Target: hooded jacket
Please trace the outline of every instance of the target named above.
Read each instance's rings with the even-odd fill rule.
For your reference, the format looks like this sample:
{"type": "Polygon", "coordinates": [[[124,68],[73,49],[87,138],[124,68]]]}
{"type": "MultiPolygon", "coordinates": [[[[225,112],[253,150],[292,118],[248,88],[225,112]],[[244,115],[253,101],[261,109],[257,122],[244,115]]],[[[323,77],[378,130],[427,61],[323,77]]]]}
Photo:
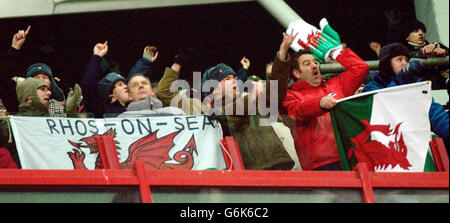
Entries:
{"type": "MultiPolygon", "coordinates": [[[[394,43],[383,47],[380,52],[379,74],[374,76],[374,80],[366,84],[363,91],[365,92],[412,83],[423,81],[419,76],[423,72],[423,68],[419,61],[412,60],[408,62],[408,65],[403,68],[397,75],[393,73],[390,63],[391,58],[400,55],[408,56],[407,48],[402,45],[397,43],[394,43]],[[399,54],[397,49],[402,49],[403,54],[399,54]]],[[[431,130],[448,142],[449,136],[449,117],[444,108],[441,104],[437,103],[432,98],[432,101],[429,112],[429,117],[431,125],[431,130]]]]}
{"type": "MultiPolygon", "coordinates": [[[[37,94],[37,89],[43,86],[47,86],[46,83],[41,80],[30,77],[19,83],[16,88],[17,98],[20,104],[19,107],[19,111],[17,115],[26,116],[48,116],[48,105],[43,104],[41,100],[37,94]],[[31,97],[31,102],[27,102],[28,97],[31,97]]],[[[4,147],[8,149],[10,153],[12,158],[18,167],[20,167],[20,162],[17,151],[15,143],[13,137],[10,124],[7,118],[0,121],[0,147],[4,147]]]]}
{"type": "MultiPolygon", "coordinates": [[[[346,69],[346,71],[324,82],[323,79],[319,87],[313,87],[305,81],[294,82],[291,89],[287,90],[286,96],[283,102],[282,114],[287,114],[294,123],[288,125],[291,129],[302,170],[312,170],[325,165],[333,163],[340,162],[340,158],[338,152],[329,111],[321,108],[320,103],[321,98],[328,95],[332,95],[335,99],[339,99],[353,95],[356,90],[364,81],[369,70],[369,66],[348,47],[340,53],[336,60],[346,69]]],[[[289,72],[284,75],[289,76],[289,72]]]]}

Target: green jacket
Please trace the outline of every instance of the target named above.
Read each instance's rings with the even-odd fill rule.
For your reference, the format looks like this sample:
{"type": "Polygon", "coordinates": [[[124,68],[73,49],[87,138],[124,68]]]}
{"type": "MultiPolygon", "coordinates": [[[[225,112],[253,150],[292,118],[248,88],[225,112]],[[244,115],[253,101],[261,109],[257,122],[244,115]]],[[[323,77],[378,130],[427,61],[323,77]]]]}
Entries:
{"type": "MultiPolygon", "coordinates": [[[[43,104],[37,94],[37,89],[42,86],[46,84],[42,81],[31,77],[24,80],[24,81],[17,85],[16,89],[16,93],[18,97],[19,104],[17,116],[29,116],[44,117],[49,116],[48,105],[43,104]],[[30,96],[31,102],[27,102],[28,97],[30,96]]],[[[8,149],[14,161],[20,169],[20,163],[16,147],[13,136],[10,122],[8,117],[5,117],[0,120],[0,147],[4,147],[8,149]]],[[[65,112],[71,116],[78,116],[78,113],[76,113],[76,105],[77,101],[81,94],[81,88],[76,84],[75,91],[70,92],[67,98],[65,112]]]]}
{"type": "MultiPolygon", "coordinates": [[[[244,115],[223,115],[224,121],[220,123],[225,135],[230,134],[237,140],[245,168],[248,170],[291,170],[294,165],[294,162],[284,148],[282,143],[271,126],[263,126],[259,123],[262,117],[258,111],[256,101],[253,101],[249,95],[245,95],[238,98],[231,103],[221,107],[222,114],[225,114],[225,109],[232,109],[234,114],[236,114],[236,105],[240,105],[244,104],[244,115]],[[249,115],[249,103],[255,110],[257,115],[249,115]]],[[[190,98],[181,92],[170,92],[170,86],[172,82],[178,79],[179,74],[171,69],[166,68],[164,75],[158,85],[158,98],[163,102],[164,106],[171,106],[172,99],[176,99],[172,106],[177,105],[188,114],[211,114],[211,106],[203,104],[198,98],[190,98]],[[190,108],[182,108],[182,102],[189,104],[190,108]]],[[[279,82],[278,91],[283,91],[282,86],[285,86],[284,93],[287,87],[287,81],[285,84],[279,82]]],[[[276,57],[274,67],[288,67],[275,65],[278,63],[290,63],[280,61],[276,57]]],[[[267,83],[266,95],[270,95],[270,84],[267,83]]],[[[273,71],[275,77],[284,73],[275,71],[276,75],[273,71]]],[[[278,105],[283,101],[279,99],[278,105]]],[[[267,97],[267,105],[270,97],[267,97]]]]}

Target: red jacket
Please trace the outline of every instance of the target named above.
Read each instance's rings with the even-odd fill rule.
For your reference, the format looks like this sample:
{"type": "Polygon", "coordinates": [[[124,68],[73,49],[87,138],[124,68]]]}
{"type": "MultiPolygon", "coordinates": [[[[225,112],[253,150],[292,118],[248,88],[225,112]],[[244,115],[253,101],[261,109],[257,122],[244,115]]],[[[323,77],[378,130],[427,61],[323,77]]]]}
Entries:
{"type": "Polygon", "coordinates": [[[284,110],[295,123],[295,126],[291,127],[297,153],[303,170],[311,170],[329,164],[340,161],[338,153],[331,121],[330,113],[320,107],[320,102],[321,98],[329,94],[333,95],[335,99],[339,99],[353,95],[356,90],[364,81],[369,70],[368,65],[350,49],[345,49],[339,55],[336,60],[347,70],[338,76],[321,83],[318,87],[313,87],[304,81],[294,83],[282,103],[284,110]]]}
{"type": "Polygon", "coordinates": [[[4,147],[0,147],[0,169],[6,168],[11,169],[16,169],[18,168],[16,164],[13,160],[9,151],[4,147]]]}

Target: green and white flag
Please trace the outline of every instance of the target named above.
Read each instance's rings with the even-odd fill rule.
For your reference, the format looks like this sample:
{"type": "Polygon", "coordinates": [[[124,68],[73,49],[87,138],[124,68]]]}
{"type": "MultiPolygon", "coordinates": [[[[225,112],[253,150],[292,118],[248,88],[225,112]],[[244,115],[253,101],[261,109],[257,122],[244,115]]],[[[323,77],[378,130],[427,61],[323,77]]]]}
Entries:
{"type": "Polygon", "coordinates": [[[430,121],[428,115],[432,99],[430,82],[421,82],[412,84],[378,90],[357,95],[338,100],[338,105],[331,111],[331,116],[338,149],[344,170],[351,170],[359,162],[365,162],[368,166],[369,170],[378,171],[407,172],[405,171],[418,172],[429,171],[434,165],[428,154],[429,146],[431,139],[430,121]]]}
{"type": "Polygon", "coordinates": [[[31,117],[11,116],[11,124],[21,164],[23,169],[103,169],[97,138],[106,135],[112,136],[115,142],[119,161],[123,169],[132,168],[135,161],[140,160],[144,162],[149,169],[177,169],[190,170],[225,169],[226,167],[220,143],[222,131],[215,121],[206,116],[155,116],[135,118],[109,118],[103,119],[81,118],[31,117]]]}

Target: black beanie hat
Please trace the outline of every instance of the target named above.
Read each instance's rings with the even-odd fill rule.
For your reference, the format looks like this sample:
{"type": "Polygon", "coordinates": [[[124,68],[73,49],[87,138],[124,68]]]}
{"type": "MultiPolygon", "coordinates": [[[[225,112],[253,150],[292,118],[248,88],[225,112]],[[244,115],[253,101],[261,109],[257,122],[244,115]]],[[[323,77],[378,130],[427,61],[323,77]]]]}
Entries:
{"type": "Polygon", "coordinates": [[[52,70],[51,69],[47,64],[41,63],[35,63],[28,68],[26,72],[26,77],[33,77],[39,74],[42,74],[47,75],[51,83],[50,90],[52,93],[51,98],[55,99],[58,101],[64,101],[64,94],[57,84],[52,74],[52,70]]]}
{"type": "Polygon", "coordinates": [[[379,58],[379,72],[380,76],[387,80],[393,79],[391,78],[395,76],[395,75],[393,70],[391,66],[391,59],[397,56],[401,55],[406,56],[409,60],[409,52],[407,48],[403,45],[399,43],[393,43],[385,46],[380,49],[379,58]]]}
{"type": "Polygon", "coordinates": [[[99,94],[101,101],[105,103],[105,104],[108,103],[108,99],[111,92],[114,87],[114,86],[118,81],[122,81],[126,84],[127,83],[125,78],[119,74],[114,72],[112,72],[108,74],[99,82],[98,87],[99,94]]]}
{"type": "Polygon", "coordinates": [[[412,19],[406,22],[401,30],[401,35],[402,41],[406,41],[406,39],[409,35],[412,32],[419,29],[426,33],[426,28],[424,24],[418,20],[416,19],[412,19]]]}

